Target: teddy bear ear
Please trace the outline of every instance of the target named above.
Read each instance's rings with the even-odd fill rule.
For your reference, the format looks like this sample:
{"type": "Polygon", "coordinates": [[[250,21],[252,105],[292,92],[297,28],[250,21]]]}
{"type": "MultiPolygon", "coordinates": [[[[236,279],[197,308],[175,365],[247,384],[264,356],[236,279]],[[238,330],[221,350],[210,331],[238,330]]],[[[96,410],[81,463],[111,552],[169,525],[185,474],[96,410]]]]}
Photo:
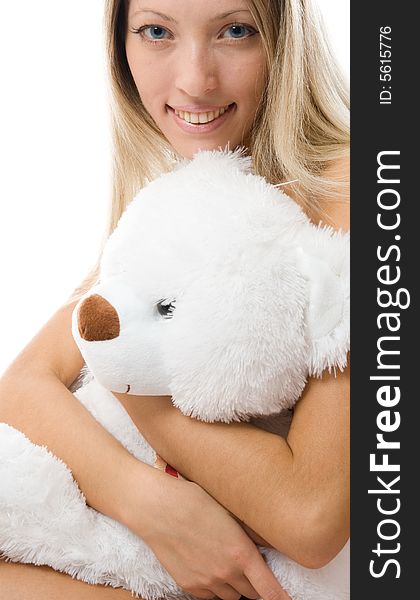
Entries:
{"type": "Polygon", "coordinates": [[[306,323],[309,349],[309,375],[320,377],[325,369],[332,370],[336,368],[343,370],[347,363],[347,356],[350,346],[350,274],[349,251],[349,234],[336,231],[328,227],[316,227],[311,225],[307,230],[297,249],[297,258],[298,268],[307,281],[306,323]]]}

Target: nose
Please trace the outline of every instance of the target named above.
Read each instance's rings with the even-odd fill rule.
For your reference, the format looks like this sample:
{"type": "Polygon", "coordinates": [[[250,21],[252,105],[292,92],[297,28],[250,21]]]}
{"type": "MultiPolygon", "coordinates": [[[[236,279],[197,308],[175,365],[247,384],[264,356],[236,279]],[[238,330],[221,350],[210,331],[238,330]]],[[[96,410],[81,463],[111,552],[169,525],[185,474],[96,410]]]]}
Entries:
{"type": "Polygon", "coordinates": [[[212,51],[206,43],[196,44],[186,45],[184,49],[180,52],[177,58],[175,86],[182,92],[188,96],[195,98],[199,98],[215,90],[218,85],[217,66],[212,51]]]}
{"type": "Polygon", "coordinates": [[[102,341],[116,339],[120,333],[120,323],[117,311],[107,300],[98,294],[95,294],[86,298],[79,307],[78,312],[78,328],[81,338],[87,341],[102,341]]]}

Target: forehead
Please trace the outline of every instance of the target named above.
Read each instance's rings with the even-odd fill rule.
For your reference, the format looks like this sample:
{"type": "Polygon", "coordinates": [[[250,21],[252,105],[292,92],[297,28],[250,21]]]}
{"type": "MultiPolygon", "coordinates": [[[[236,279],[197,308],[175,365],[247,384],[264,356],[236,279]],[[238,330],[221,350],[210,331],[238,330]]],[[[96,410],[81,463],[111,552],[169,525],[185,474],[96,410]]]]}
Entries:
{"type": "Polygon", "coordinates": [[[248,11],[249,7],[248,0],[148,0],[126,0],[128,7],[128,15],[133,16],[139,13],[154,12],[161,13],[174,19],[192,15],[206,19],[211,19],[222,18],[231,14],[244,11],[248,11]]]}

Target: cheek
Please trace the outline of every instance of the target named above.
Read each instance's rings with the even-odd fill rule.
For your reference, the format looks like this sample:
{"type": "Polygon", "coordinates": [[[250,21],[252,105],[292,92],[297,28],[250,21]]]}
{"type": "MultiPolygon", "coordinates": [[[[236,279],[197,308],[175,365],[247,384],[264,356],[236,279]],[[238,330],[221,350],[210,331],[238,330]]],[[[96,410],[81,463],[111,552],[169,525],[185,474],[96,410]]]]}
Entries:
{"type": "Polygon", "coordinates": [[[248,70],[245,72],[244,77],[246,84],[247,92],[249,99],[254,105],[258,104],[265,88],[267,76],[266,75],[266,68],[265,61],[260,58],[262,57],[257,57],[251,65],[250,63],[248,70]]]}
{"type": "Polygon", "coordinates": [[[153,113],[153,106],[157,103],[157,99],[167,90],[168,84],[168,78],[163,65],[163,61],[155,60],[145,53],[140,52],[137,48],[135,51],[127,44],[127,58],[130,70],[141,99],[146,108],[149,112],[153,113]]]}
{"type": "Polygon", "coordinates": [[[259,102],[265,86],[266,77],[265,74],[265,63],[258,52],[257,56],[252,56],[245,61],[241,61],[234,65],[231,64],[229,69],[224,74],[224,80],[229,82],[229,87],[232,92],[233,96],[237,98],[239,104],[239,108],[247,111],[255,109],[259,102]]]}

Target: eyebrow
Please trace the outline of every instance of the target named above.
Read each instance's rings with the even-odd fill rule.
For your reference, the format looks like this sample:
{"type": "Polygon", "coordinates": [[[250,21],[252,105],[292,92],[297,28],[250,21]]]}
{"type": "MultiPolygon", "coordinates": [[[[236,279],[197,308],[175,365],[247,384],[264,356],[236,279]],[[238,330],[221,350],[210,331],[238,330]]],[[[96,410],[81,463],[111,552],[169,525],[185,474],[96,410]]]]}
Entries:
{"type": "MultiPolygon", "coordinates": [[[[130,16],[134,16],[138,14],[144,13],[148,13],[156,15],[168,22],[178,23],[174,18],[154,10],[145,8],[133,12],[130,16]]],[[[220,20],[232,15],[244,12],[250,14],[249,10],[244,9],[240,9],[234,10],[223,13],[212,18],[211,21],[212,22],[220,20]]]]}

